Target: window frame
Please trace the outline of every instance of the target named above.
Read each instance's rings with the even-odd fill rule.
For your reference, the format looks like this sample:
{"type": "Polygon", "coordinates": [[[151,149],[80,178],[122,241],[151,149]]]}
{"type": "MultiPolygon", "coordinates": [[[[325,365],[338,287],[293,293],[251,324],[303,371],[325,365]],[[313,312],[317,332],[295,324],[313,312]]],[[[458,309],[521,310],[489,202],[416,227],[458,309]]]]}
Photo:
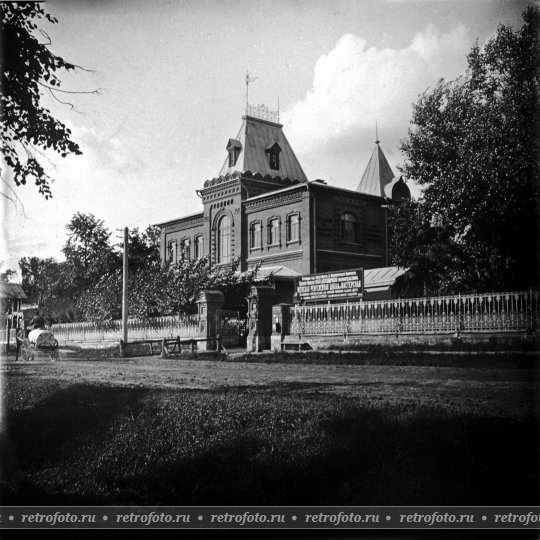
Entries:
{"type": "Polygon", "coordinates": [[[204,254],[204,238],[202,234],[199,234],[195,236],[194,241],[194,256],[195,260],[199,260],[203,258],[204,257],[203,252],[204,254]]]}
{"type": "Polygon", "coordinates": [[[249,240],[249,246],[251,251],[259,250],[263,250],[263,228],[261,220],[255,220],[250,223],[249,234],[250,235],[249,240]],[[259,228],[258,233],[258,245],[254,244],[255,234],[255,228],[258,224],[259,228]]]}
{"type": "Polygon", "coordinates": [[[274,150],[274,151],[269,152],[269,163],[270,169],[275,170],[279,170],[280,166],[279,152],[274,150]]]}
{"type": "Polygon", "coordinates": [[[232,261],[232,241],[232,229],[233,225],[232,218],[227,214],[222,214],[218,219],[216,227],[216,264],[230,264],[232,261]],[[223,241],[224,236],[222,233],[222,224],[224,220],[228,220],[227,234],[226,236],[228,239],[227,244],[227,249],[226,260],[224,260],[223,249],[224,244],[223,241]]]}
{"type": "Polygon", "coordinates": [[[182,261],[186,260],[189,261],[190,259],[191,252],[190,245],[190,238],[188,237],[183,237],[180,242],[180,260],[182,261]]]}
{"type": "Polygon", "coordinates": [[[358,244],[359,235],[358,226],[358,219],[356,215],[349,211],[341,213],[340,218],[340,241],[343,243],[354,244],[358,244]],[[352,216],[353,220],[344,219],[348,216],[352,216]],[[347,225],[345,224],[351,224],[351,228],[347,225]],[[352,239],[349,237],[352,232],[352,239]]]}
{"type": "Polygon", "coordinates": [[[268,229],[267,237],[268,243],[267,247],[281,247],[281,220],[279,216],[273,216],[267,219],[267,231],[268,229]],[[277,238],[273,241],[272,235],[274,230],[276,231],[277,238]],[[276,226],[275,228],[271,225],[276,222],[276,226]]]}
{"type": "Polygon", "coordinates": [[[301,221],[300,212],[294,211],[286,216],[286,244],[301,243],[301,229],[300,225],[301,221]],[[292,238],[291,231],[292,233],[292,219],[297,217],[296,226],[297,234],[297,238],[292,238]]]}
{"type": "Polygon", "coordinates": [[[172,239],[167,242],[167,249],[166,258],[167,262],[174,264],[177,262],[177,241],[176,239],[172,239]]]}

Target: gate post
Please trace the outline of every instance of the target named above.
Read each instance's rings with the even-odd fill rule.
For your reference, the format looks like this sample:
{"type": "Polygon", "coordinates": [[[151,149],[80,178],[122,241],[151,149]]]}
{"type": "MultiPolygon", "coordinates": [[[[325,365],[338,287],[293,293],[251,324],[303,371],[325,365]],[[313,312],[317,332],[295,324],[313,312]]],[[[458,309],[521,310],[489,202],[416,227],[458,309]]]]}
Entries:
{"type": "Polygon", "coordinates": [[[270,337],[272,333],[272,303],[276,294],[274,288],[270,286],[253,286],[250,291],[248,298],[248,304],[249,308],[248,317],[248,326],[249,330],[246,349],[247,352],[260,352],[265,349],[270,349],[271,343],[270,337]]]}
{"type": "Polygon", "coordinates": [[[290,312],[291,304],[282,303],[272,306],[272,323],[271,346],[272,351],[282,351],[282,343],[285,336],[290,334],[290,312]]]}
{"type": "MultiPolygon", "coordinates": [[[[216,338],[216,330],[215,325],[216,315],[216,311],[222,307],[224,302],[224,295],[221,291],[204,290],[199,293],[199,296],[196,302],[198,307],[198,338],[211,339],[216,338]]],[[[216,341],[198,341],[197,345],[198,351],[211,351],[216,350],[216,341]]]]}

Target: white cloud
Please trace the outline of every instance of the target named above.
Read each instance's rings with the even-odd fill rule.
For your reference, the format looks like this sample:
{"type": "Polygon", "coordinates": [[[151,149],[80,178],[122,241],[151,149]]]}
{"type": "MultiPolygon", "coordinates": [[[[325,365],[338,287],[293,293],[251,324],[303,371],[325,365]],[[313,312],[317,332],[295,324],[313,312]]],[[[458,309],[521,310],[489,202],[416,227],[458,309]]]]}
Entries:
{"type": "MultiPolygon", "coordinates": [[[[126,225],[133,226],[147,223],[145,214],[148,204],[147,188],[142,181],[146,172],[146,167],[138,151],[137,140],[128,133],[102,133],[92,127],[74,125],[69,119],[65,123],[72,132],[72,137],[80,146],[83,154],[79,156],[69,156],[64,159],[49,151],[50,164],[45,157],[41,160],[54,180],[51,186],[53,197],[47,201],[40,195],[31,181],[25,186],[13,187],[20,200],[11,202],[4,198],[3,203],[4,224],[0,244],[0,260],[6,261],[8,267],[15,268],[19,259],[29,255],[59,257],[61,248],[66,240],[65,225],[75,212],[92,213],[104,221],[109,230],[126,225]]],[[[3,184],[2,191],[13,198],[13,192],[3,184]]]]}
{"type": "MultiPolygon", "coordinates": [[[[350,159],[352,148],[358,154],[360,148],[369,155],[374,140],[376,120],[386,148],[392,147],[391,154],[397,148],[400,138],[405,137],[411,114],[411,105],[426,88],[433,85],[442,77],[449,79],[457,76],[465,69],[466,55],[471,43],[467,30],[463,25],[458,26],[448,33],[442,35],[434,25],[428,25],[424,30],[414,35],[409,45],[400,49],[370,47],[362,37],[351,34],[343,35],[332,50],[318,59],[314,69],[313,87],[302,100],[296,103],[282,115],[289,138],[302,161],[312,169],[315,177],[331,178],[330,168],[335,161],[336,150],[340,160],[350,159]]],[[[340,184],[345,186],[348,180],[341,179],[340,184]]]]}

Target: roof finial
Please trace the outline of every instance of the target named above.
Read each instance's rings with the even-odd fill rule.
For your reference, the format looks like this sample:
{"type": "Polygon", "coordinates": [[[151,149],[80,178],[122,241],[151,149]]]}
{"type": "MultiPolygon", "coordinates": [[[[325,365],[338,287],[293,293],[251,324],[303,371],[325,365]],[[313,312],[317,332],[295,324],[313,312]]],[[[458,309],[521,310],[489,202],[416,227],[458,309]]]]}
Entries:
{"type": "Polygon", "coordinates": [[[249,102],[248,100],[249,92],[249,84],[254,81],[258,79],[258,77],[250,77],[249,72],[248,70],[246,73],[245,81],[246,85],[246,114],[247,114],[249,102]]]}
{"type": "Polygon", "coordinates": [[[380,141],[379,142],[378,129],[378,125],[376,120],[376,138],[375,143],[378,145],[380,141]]]}
{"type": "Polygon", "coordinates": [[[277,120],[279,124],[280,107],[280,102],[279,97],[278,95],[277,104],[277,120]]]}

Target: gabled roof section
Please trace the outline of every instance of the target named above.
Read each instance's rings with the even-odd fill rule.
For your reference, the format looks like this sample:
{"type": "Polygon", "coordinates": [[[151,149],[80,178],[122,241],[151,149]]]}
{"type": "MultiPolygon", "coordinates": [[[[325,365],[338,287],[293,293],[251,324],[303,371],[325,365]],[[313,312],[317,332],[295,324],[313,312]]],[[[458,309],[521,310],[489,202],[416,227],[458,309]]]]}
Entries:
{"type": "Polygon", "coordinates": [[[230,148],[231,140],[240,144],[240,153],[234,165],[229,166],[229,157],[227,157],[219,173],[219,177],[238,172],[243,173],[248,171],[254,174],[268,175],[274,177],[287,178],[301,182],[307,182],[307,178],[282,129],[282,124],[247,115],[242,117],[242,125],[235,139],[231,139],[227,148],[230,148]],[[268,150],[275,148],[279,147],[279,169],[271,169],[268,150]]]}
{"type": "Polygon", "coordinates": [[[0,298],[17,299],[26,299],[27,297],[22,288],[21,285],[14,283],[2,283],[0,286],[0,298]]]}
{"type": "Polygon", "coordinates": [[[395,176],[377,140],[375,147],[357,189],[358,192],[374,195],[381,197],[385,197],[384,185],[391,183],[395,176]]]}

